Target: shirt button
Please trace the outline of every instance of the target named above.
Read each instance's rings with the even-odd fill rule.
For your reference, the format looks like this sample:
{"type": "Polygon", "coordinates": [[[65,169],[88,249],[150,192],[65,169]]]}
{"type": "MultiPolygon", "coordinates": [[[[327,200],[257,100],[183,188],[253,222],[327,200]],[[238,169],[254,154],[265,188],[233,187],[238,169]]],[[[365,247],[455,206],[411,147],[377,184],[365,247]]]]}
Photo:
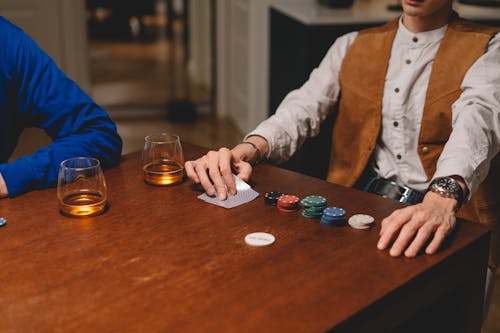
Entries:
{"type": "Polygon", "coordinates": [[[408,58],[405,62],[407,63],[405,64],[411,64],[411,60],[409,59],[408,58]]]}
{"type": "Polygon", "coordinates": [[[396,121],[393,122],[394,127],[398,127],[399,123],[396,121]]]}
{"type": "Polygon", "coordinates": [[[398,160],[401,160],[402,158],[403,157],[399,154],[397,154],[396,157],[398,160]]]}
{"type": "Polygon", "coordinates": [[[429,153],[429,148],[426,146],[425,145],[422,149],[422,153],[425,154],[429,153]]]}
{"type": "Polygon", "coordinates": [[[400,89],[399,88],[395,88],[394,91],[395,93],[399,93],[400,91],[400,89]]]}
{"type": "Polygon", "coordinates": [[[418,38],[417,37],[413,37],[412,40],[412,41],[416,43],[417,41],[418,43],[418,38]]]}

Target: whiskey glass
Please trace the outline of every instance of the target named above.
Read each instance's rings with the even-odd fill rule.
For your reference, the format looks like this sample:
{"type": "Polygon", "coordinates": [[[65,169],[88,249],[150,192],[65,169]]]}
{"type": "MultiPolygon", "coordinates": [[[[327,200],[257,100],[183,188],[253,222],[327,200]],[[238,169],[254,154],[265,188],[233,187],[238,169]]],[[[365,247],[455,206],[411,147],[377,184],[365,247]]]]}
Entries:
{"type": "Polygon", "coordinates": [[[183,152],[179,136],[172,134],[162,133],[160,134],[150,135],[145,137],[145,142],[142,154],[142,167],[144,174],[144,179],[146,183],[159,186],[166,186],[181,183],[184,177],[184,161],[183,152]]]}
{"type": "Polygon", "coordinates": [[[78,157],[65,160],[61,163],[58,176],[57,193],[59,204],[59,208],[62,214],[71,217],[76,217],[95,216],[104,212],[107,207],[107,187],[103,172],[98,159],[87,157],[78,157]]]}

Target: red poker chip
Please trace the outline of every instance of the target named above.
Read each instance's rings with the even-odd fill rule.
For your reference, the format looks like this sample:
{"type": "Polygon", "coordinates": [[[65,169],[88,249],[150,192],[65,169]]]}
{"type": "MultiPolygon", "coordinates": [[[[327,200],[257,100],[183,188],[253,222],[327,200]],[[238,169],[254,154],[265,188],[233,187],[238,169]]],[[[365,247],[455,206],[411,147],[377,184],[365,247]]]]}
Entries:
{"type": "Polygon", "coordinates": [[[277,208],[280,212],[287,213],[291,213],[295,212],[299,210],[299,209],[298,205],[297,207],[289,208],[284,208],[278,205],[277,208]]]}
{"type": "Polygon", "coordinates": [[[294,209],[299,208],[297,204],[286,204],[278,203],[277,206],[278,207],[285,209],[294,209]]]}
{"type": "Polygon", "coordinates": [[[301,207],[297,204],[281,204],[279,203],[278,202],[277,207],[279,207],[283,209],[297,209],[301,207]]]}
{"type": "Polygon", "coordinates": [[[300,200],[300,198],[296,196],[292,195],[284,195],[278,198],[278,203],[284,204],[287,205],[296,205],[300,200]]]}

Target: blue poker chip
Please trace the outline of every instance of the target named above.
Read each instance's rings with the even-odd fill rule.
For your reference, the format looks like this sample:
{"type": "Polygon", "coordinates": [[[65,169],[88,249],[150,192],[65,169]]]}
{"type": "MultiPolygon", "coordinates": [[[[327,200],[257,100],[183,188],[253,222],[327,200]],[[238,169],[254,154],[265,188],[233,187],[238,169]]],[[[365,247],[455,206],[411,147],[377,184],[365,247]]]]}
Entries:
{"type": "Polygon", "coordinates": [[[323,210],[323,213],[321,217],[321,223],[328,226],[339,225],[343,225],[345,222],[346,216],[346,212],[344,209],[337,207],[328,207],[323,210]]]}
{"type": "Polygon", "coordinates": [[[345,218],[339,219],[333,219],[323,216],[322,215],[320,222],[321,224],[329,226],[337,226],[344,225],[345,223],[345,218]]]}
{"type": "Polygon", "coordinates": [[[320,222],[322,225],[330,226],[334,226],[335,224],[335,223],[328,221],[323,220],[325,219],[321,219],[320,222]]]}
{"type": "Polygon", "coordinates": [[[324,215],[325,214],[321,215],[322,218],[329,221],[342,221],[346,219],[345,216],[332,216],[324,215]]]}
{"type": "Polygon", "coordinates": [[[343,208],[335,207],[328,207],[323,210],[323,215],[334,218],[345,218],[346,214],[346,212],[343,208]]]}
{"type": "Polygon", "coordinates": [[[0,217],[0,227],[2,227],[6,225],[7,223],[7,219],[2,217],[0,217]]]}

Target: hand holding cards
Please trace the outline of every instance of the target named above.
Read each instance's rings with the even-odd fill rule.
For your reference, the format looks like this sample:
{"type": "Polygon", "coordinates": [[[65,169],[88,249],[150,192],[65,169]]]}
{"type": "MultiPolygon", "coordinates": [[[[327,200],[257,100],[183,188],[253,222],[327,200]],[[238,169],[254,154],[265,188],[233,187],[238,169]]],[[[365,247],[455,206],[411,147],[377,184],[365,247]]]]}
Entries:
{"type": "Polygon", "coordinates": [[[245,182],[233,174],[233,178],[235,182],[236,186],[236,194],[234,195],[229,194],[229,192],[226,200],[219,200],[216,192],[214,196],[209,196],[206,192],[197,197],[211,204],[223,207],[228,209],[244,204],[253,200],[258,197],[259,193],[255,191],[245,182]]]}

